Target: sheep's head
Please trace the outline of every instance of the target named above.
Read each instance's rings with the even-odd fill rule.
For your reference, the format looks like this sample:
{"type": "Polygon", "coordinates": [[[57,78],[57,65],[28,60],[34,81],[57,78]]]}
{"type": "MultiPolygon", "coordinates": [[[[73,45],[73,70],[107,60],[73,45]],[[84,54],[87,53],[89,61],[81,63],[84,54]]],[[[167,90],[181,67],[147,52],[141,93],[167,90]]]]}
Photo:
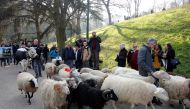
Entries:
{"type": "Polygon", "coordinates": [[[118,99],[117,95],[115,93],[112,89],[106,89],[108,90],[103,90],[102,97],[103,95],[104,100],[108,101],[111,100],[117,101],[118,99]]]}
{"type": "Polygon", "coordinates": [[[162,88],[157,88],[155,92],[154,93],[155,96],[165,101],[168,101],[169,99],[169,98],[168,94],[166,90],[162,88]]]}
{"type": "Polygon", "coordinates": [[[156,78],[161,79],[170,80],[172,78],[170,76],[167,72],[163,71],[157,71],[154,73],[153,74],[156,78]]]}
{"type": "Polygon", "coordinates": [[[36,78],[32,78],[30,81],[32,87],[38,88],[38,83],[36,78]]]}
{"type": "Polygon", "coordinates": [[[97,81],[96,81],[92,79],[88,79],[88,80],[83,81],[88,84],[88,85],[92,87],[96,87],[97,85],[97,81]]]}
{"type": "Polygon", "coordinates": [[[78,85],[77,84],[75,80],[75,78],[66,78],[66,80],[68,84],[69,88],[71,88],[76,89],[78,85]]]}
{"type": "Polygon", "coordinates": [[[70,94],[70,93],[67,82],[65,81],[67,80],[62,80],[64,81],[58,81],[58,82],[54,84],[54,88],[55,92],[61,96],[66,95],[64,94],[68,95],[70,94]]]}

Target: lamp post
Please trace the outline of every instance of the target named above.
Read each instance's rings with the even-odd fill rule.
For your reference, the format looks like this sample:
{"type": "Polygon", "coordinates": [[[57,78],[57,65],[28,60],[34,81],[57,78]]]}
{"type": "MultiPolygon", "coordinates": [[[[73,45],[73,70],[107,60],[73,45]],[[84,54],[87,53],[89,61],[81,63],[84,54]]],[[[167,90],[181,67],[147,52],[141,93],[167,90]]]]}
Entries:
{"type": "Polygon", "coordinates": [[[89,39],[89,16],[90,4],[90,0],[87,0],[87,23],[86,34],[86,38],[89,39]]]}

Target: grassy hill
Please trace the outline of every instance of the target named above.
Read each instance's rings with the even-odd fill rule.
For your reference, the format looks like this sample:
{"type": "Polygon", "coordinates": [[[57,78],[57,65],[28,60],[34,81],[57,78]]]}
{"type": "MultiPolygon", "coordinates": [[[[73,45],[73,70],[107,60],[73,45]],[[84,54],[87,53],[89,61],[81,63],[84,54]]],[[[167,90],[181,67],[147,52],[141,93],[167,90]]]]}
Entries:
{"type": "Polygon", "coordinates": [[[178,75],[190,76],[190,5],[189,5],[187,6],[186,6],[157,13],[148,15],[134,19],[129,20],[122,22],[109,26],[103,27],[95,30],[100,37],[101,37],[103,41],[101,45],[102,49],[100,56],[104,63],[100,66],[102,67],[106,67],[111,68],[117,65],[117,64],[114,60],[119,50],[119,45],[122,43],[126,44],[126,46],[128,49],[132,47],[133,42],[137,42],[140,48],[142,44],[146,42],[148,38],[152,37],[157,39],[160,44],[164,47],[168,42],[172,44],[176,52],[177,57],[180,59],[181,63],[175,71],[175,73],[180,74],[178,75]]]}

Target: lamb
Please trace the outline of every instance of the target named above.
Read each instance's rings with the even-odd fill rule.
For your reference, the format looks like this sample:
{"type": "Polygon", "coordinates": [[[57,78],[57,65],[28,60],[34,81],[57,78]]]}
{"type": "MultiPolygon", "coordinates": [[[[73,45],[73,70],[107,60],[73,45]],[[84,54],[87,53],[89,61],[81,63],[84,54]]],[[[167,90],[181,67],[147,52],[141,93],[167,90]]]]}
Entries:
{"type": "Polygon", "coordinates": [[[82,82],[78,85],[77,89],[76,89],[72,92],[70,96],[72,98],[68,99],[68,109],[70,109],[70,105],[74,102],[77,102],[78,104],[79,109],[83,109],[83,106],[88,106],[92,108],[93,109],[103,109],[104,106],[106,102],[110,100],[114,100],[117,101],[118,99],[113,90],[109,89],[103,90],[97,89],[93,87],[91,87],[88,83],[82,82]]]}
{"type": "Polygon", "coordinates": [[[170,75],[171,77],[171,79],[169,80],[164,80],[160,81],[160,86],[166,90],[168,92],[170,100],[172,99],[177,100],[179,100],[183,105],[183,109],[187,108],[186,107],[183,101],[186,99],[190,99],[190,79],[187,79],[183,77],[179,76],[174,76],[170,75]]]}
{"type": "Polygon", "coordinates": [[[67,104],[66,99],[67,95],[71,94],[70,93],[67,82],[66,81],[66,80],[61,81],[57,81],[49,79],[44,79],[41,83],[38,91],[39,97],[40,97],[42,102],[43,102],[44,108],[45,109],[50,109],[48,108],[55,109],[62,107],[60,106],[65,106],[67,104]]]}
{"type": "Polygon", "coordinates": [[[36,91],[38,87],[37,79],[31,74],[27,72],[21,72],[23,73],[19,73],[17,76],[17,82],[18,90],[20,90],[22,92],[23,89],[26,95],[27,93],[28,99],[29,106],[31,103],[30,99],[34,96],[33,95],[36,91]],[[32,93],[30,96],[30,91],[32,93]]]}
{"type": "Polygon", "coordinates": [[[47,75],[47,78],[51,78],[52,76],[56,74],[56,65],[53,63],[46,63],[45,66],[45,71],[47,75]]]}
{"type": "MultiPolygon", "coordinates": [[[[154,96],[155,96],[166,101],[168,101],[169,97],[168,98],[168,93],[162,88],[158,88],[154,85],[143,81],[138,79],[126,78],[128,79],[119,76],[113,75],[109,75],[104,81],[102,85],[101,90],[104,90],[109,88],[114,90],[114,91],[118,98],[118,102],[127,102],[132,104],[131,107],[131,109],[133,109],[136,103],[137,104],[141,104],[145,106],[145,109],[147,109],[147,105],[150,101],[152,109],[156,109],[155,108],[151,102],[154,96]]],[[[115,105],[116,104],[113,104],[114,108],[117,109],[115,105]]]]}
{"type": "Polygon", "coordinates": [[[83,73],[88,73],[94,69],[88,68],[82,68],[80,71],[81,75],[83,73]]]}

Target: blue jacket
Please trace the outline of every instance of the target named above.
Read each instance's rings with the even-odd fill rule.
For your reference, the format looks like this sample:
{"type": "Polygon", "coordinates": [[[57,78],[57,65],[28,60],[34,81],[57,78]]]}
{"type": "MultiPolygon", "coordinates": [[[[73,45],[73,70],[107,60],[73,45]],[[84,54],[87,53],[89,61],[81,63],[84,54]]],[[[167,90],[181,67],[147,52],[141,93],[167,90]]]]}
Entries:
{"type": "Polygon", "coordinates": [[[54,59],[59,56],[58,52],[56,50],[52,50],[49,52],[49,56],[53,59],[54,59]]]}
{"type": "Polygon", "coordinates": [[[138,66],[139,74],[142,76],[148,76],[148,74],[154,72],[155,70],[153,67],[153,62],[151,52],[151,50],[148,46],[144,45],[143,46],[139,51],[138,54],[138,66]]]}

